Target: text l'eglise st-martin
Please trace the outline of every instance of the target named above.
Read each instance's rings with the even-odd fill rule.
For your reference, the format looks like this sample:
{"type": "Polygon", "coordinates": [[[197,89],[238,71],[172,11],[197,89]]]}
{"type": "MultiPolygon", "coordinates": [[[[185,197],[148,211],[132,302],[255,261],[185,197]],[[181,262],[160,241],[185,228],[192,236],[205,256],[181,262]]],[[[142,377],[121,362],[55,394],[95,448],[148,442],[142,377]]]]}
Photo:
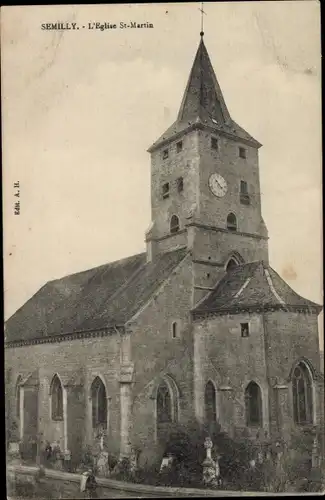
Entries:
{"type": "Polygon", "coordinates": [[[100,30],[102,31],[107,30],[135,28],[137,29],[150,28],[154,28],[153,23],[147,22],[143,23],[139,23],[135,21],[123,22],[122,21],[118,23],[114,23],[104,22],[105,23],[97,22],[89,22],[83,25],[73,22],[42,23],[40,28],[43,30],[60,30],[58,31],[67,30],[77,30],[81,29],[96,30],[100,30]]]}

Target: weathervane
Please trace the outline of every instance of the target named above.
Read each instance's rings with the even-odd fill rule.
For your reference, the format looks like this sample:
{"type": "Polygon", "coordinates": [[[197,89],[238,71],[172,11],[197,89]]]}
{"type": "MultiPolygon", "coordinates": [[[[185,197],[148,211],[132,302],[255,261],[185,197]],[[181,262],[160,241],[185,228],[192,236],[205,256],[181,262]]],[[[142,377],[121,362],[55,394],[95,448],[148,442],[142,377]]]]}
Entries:
{"type": "Polygon", "coordinates": [[[201,13],[201,29],[200,36],[203,37],[204,33],[203,29],[204,25],[204,20],[203,15],[207,15],[206,14],[203,9],[203,2],[201,2],[201,8],[199,8],[199,9],[201,13]]]}

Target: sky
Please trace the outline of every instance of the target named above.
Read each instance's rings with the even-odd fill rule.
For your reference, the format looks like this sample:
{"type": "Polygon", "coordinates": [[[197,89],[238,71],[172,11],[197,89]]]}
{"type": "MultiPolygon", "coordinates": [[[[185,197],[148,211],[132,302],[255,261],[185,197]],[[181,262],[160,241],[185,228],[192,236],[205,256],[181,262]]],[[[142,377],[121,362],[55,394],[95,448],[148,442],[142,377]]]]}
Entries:
{"type": "MultiPolygon", "coordinates": [[[[4,238],[5,320],[9,317],[48,281],[144,251],[144,234],[150,223],[150,157],[146,150],[175,120],[199,41],[200,23],[200,3],[3,7],[1,14],[4,238]],[[130,21],[153,23],[154,29],[88,30],[88,22],[117,23],[130,21]],[[41,29],[41,23],[59,22],[77,22],[86,29],[58,31],[41,29]],[[15,189],[12,185],[18,180],[20,184],[20,215],[14,215],[15,189]]],[[[321,92],[320,6],[318,1],[298,1],[206,3],[204,19],[205,43],[232,118],[264,145],[259,151],[263,217],[268,227],[270,265],[300,294],[322,305],[321,92]]]]}

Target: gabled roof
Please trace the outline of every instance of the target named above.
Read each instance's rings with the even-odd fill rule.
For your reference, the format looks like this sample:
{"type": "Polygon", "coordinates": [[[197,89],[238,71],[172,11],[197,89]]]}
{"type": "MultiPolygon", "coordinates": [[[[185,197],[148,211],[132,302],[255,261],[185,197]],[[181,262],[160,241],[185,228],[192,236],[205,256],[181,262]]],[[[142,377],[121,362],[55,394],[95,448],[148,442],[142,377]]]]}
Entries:
{"type": "Polygon", "coordinates": [[[260,148],[261,144],[232,120],[228,110],[220,87],[215,74],[206,48],[202,36],[190,74],[176,121],[167,130],[149,149],[150,152],[163,143],[168,141],[179,134],[194,126],[210,127],[217,132],[222,132],[251,143],[260,148]]]}
{"type": "Polygon", "coordinates": [[[153,262],[146,263],[146,253],[140,254],[59,279],[47,283],[6,322],[5,339],[8,342],[55,336],[68,333],[98,330],[124,324],[142,307],[152,294],[169,275],[175,266],[185,257],[186,249],[179,249],[161,255],[153,262]]]}
{"type": "Polygon", "coordinates": [[[298,295],[268,264],[263,261],[257,261],[240,265],[227,272],[215,288],[193,311],[195,318],[210,312],[224,314],[246,310],[251,311],[271,309],[298,310],[307,310],[318,313],[322,310],[321,306],[313,302],[298,295]]]}

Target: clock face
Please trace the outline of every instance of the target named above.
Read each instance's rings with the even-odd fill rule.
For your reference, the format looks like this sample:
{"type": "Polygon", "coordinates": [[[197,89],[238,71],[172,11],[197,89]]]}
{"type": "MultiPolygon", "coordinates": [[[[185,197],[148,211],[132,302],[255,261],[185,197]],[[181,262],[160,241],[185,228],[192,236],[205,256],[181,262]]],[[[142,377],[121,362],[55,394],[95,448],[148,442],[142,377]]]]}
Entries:
{"type": "Polygon", "coordinates": [[[209,186],[213,194],[218,197],[223,197],[227,192],[227,183],[225,179],[219,174],[215,173],[210,176],[209,181],[209,186]]]}

